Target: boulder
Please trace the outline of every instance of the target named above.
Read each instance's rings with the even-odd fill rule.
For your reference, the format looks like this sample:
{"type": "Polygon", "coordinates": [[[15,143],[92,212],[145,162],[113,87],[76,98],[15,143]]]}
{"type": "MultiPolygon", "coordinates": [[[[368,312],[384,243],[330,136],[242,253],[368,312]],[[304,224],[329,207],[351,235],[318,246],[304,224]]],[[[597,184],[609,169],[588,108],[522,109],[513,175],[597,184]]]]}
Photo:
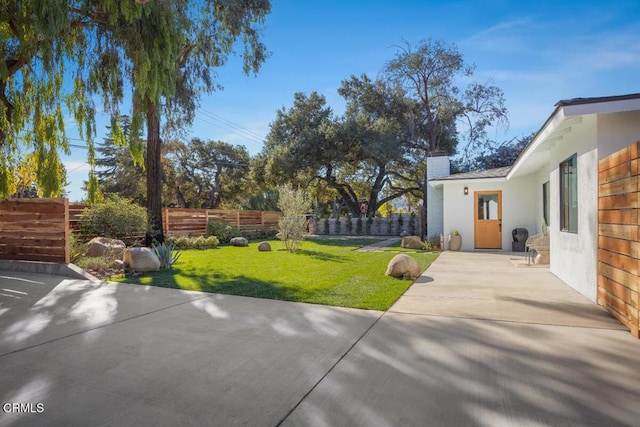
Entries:
{"type": "Polygon", "coordinates": [[[125,268],[125,264],[122,260],[118,259],[116,259],[110,264],[110,268],[116,270],[124,270],[125,268]]]}
{"type": "Polygon", "coordinates": [[[244,247],[248,246],[248,241],[246,238],[242,237],[235,237],[230,240],[230,244],[233,246],[244,247]]]}
{"type": "Polygon", "coordinates": [[[402,237],[401,246],[402,248],[411,249],[422,249],[423,247],[423,243],[420,237],[418,236],[410,236],[412,235],[408,236],[402,237]]]}
{"type": "Polygon", "coordinates": [[[264,241],[265,242],[261,242],[258,246],[258,251],[263,252],[271,251],[272,250],[271,246],[268,242],[264,241]]]}
{"type": "Polygon", "coordinates": [[[134,247],[132,248],[127,248],[123,254],[123,261],[132,271],[143,272],[158,271],[160,269],[161,263],[154,251],[152,249],[145,247],[134,247]]]}
{"type": "Polygon", "coordinates": [[[391,259],[388,265],[385,275],[394,277],[399,278],[410,277],[414,279],[420,275],[420,269],[419,265],[416,260],[409,256],[405,254],[398,254],[391,259]]]}
{"type": "Polygon", "coordinates": [[[95,237],[86,244],[86,257],[107,257],[120,258],[122,255],[126,247],[125,243],[120,240],[103,237],[95,237]]]}

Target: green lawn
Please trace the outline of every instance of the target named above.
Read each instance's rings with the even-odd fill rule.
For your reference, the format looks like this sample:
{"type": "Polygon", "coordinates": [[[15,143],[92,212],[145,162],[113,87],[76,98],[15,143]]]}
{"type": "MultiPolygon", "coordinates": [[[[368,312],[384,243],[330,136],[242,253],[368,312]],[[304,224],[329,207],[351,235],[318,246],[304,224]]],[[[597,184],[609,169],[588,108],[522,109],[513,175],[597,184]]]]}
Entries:
{"type": "MultiPolygon", "coordinates": [[[[388,261],[396,254],[389,252],[354,252],[359,247],[374,242],[380,239],[356,239],[333,238],[307,240],[300,251],[293,253],[285,251],[281,241],[271,241],[273,252],[257,252],[257,243],[252,243],[247,247],[222,246],[216,249],[202,250],[185,250],[171,270],[165,270],[136,277],[129,275],[114,280],[163,287],[311,303],[368,309],[385,310],[390,307],[412,282],[388,277],[384,275],[388,261]]],[[[414,253],[409,255],[415,258],[424,271],[435,259],[438,253],[414,253]]]]}

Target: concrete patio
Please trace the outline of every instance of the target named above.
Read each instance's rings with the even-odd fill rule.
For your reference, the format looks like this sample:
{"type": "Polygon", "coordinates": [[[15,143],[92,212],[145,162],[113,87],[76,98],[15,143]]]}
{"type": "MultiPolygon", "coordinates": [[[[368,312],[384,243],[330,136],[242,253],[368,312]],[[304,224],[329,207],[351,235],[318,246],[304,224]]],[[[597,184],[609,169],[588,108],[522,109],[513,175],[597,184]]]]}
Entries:
{"type": "Polygon", "coordinates": [[[86,281],[41,274],[0,272],[0,397],[3,403],[43,403],[43,413],[0,412],[0,425],[248,425],[387,426],[460,425],[479,426],[512,425],[637,425],[640,418],[640,343],[617,322],[544,269],[517,267],[509,254],[461,253],[444,252],[387,313],[129,285],[86,281]]]}

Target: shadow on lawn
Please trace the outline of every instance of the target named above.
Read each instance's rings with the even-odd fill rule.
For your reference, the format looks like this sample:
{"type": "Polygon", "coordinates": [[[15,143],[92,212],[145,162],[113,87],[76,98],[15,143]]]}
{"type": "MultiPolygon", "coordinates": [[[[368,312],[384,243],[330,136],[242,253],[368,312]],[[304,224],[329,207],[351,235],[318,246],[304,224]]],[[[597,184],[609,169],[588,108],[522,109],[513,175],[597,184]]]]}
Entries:
{"type": "Polygon", "coordinates": [[[324,261],[342,263],[349,261],[349,258],[344,256],[310,250],[301,249],[291,253],[298,255],[302,255],[310,257],[320,261],[324,261]]]}
{"type": "Polygon", "coordinates": [[[271,281],[265,281],[243,275],[232,276],[219,273],[214,273],[207,275],[192,274],[178,268],[156,272],[148,273],[143,277],[149,278],[150,282],[142,283],[136,278],[125,277],[126,282],[159,287],[217,293],[279,300],[298,301],[306,297],[306,292],[302,288],[271,281]],[[191,279],[199,285],[196,287],[181,286],[177,279],[178,275],[183,279],[191,279]]]}
{"type": "Polygon", "coordinates": [[[305,240],[313,241],[315,243],[319,245],[329,246],[348,247],[352,246],[359,247],[368,245],[384,240],[384,238],[358,237],[315,237],[311,238],[306,238],[305,240]]]}

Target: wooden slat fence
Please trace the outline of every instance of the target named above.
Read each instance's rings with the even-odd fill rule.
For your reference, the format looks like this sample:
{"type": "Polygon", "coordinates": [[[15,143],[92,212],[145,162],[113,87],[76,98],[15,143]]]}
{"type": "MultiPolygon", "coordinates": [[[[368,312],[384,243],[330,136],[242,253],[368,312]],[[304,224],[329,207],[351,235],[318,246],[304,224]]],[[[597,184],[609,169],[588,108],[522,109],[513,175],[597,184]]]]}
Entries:
{"type": "Polygon", "coordinates": [[[599,161],[598,236],[598,304],[605,308],[629,329],[634,336],[640,338],[639,330],[640,290],[639,282],[640,264],[640,172],[640,141],[599,161]]]}
{"type": "Polygon", "coordinates": [[[8,199],[0,200],[0,259],[56,262],[61,263],[70,263],[69,238],[70,240],[68,201],[64,198],[48,198],[46,199],[8,199]]]}
{"type": "Polygon", "coordinates": [[[220,222],[234,226],[244,232],[253,231],[264,228],[276,229],[281,212],[265,211],[237,210],[184,209],[180,208],[163,208],[163,217],[164,233],[177,236],[184,235],[207,235],[207,224],[210,222],[220,222]]]}

